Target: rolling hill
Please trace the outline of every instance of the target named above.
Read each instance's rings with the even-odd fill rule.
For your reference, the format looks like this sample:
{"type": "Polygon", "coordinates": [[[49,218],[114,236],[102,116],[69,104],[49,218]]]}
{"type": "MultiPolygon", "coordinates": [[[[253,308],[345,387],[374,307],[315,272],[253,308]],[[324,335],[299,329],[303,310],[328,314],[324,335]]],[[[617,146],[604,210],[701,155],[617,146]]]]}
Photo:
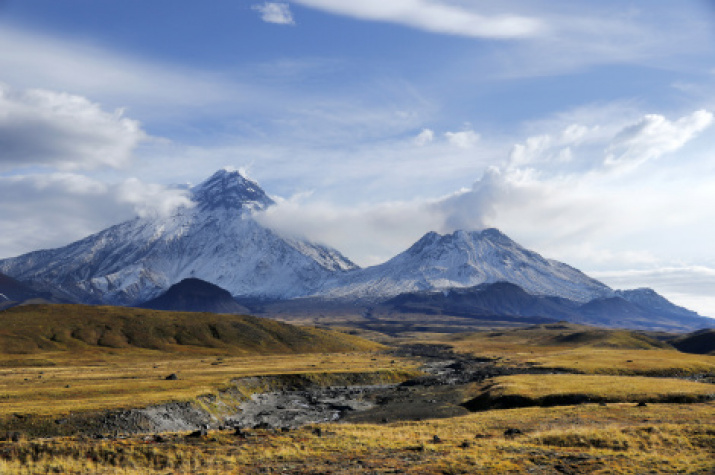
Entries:
{"type": "Polygon", "coordinates": [[[0,311],[0,354],[23,354],[49,352],[59,352],[156,350],[162,352],[200,354],[205,353],[234,355],[339,352],[376,349],[380,346],[360,338],[337,332],[306,327],[299,327],[266,319],[247,316],[184,312],[174,312],[120,307],[73,305],[29,305],[0,311]]]}

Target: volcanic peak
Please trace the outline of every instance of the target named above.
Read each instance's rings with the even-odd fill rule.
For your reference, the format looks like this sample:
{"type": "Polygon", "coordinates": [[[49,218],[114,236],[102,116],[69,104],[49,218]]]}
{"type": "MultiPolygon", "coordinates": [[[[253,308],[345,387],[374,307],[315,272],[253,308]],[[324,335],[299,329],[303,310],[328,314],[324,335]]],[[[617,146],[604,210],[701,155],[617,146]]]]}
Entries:
{"type": "Polygon", "coordinates": [[[239,210],[245,212],[262,211],[275,203],[257,183],[245,177],[240,172],[223,169],[217,172],[200,184],[191,189],[193,199],[197,204],[200,210],[205,211],[221,209],[232,210],[239,210]]]}

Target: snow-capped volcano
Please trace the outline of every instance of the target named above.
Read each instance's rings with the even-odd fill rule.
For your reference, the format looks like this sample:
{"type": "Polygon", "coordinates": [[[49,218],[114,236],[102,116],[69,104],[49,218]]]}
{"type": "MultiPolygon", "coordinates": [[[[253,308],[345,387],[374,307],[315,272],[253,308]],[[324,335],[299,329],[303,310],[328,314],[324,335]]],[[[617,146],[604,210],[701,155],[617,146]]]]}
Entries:
{"type": "Polygon", "coordinates": [[[433,232],[428,233],[407,250],[383,264],[338,275],[327,281],[320,293],[333,297],[368,298],[384,298],[408,292],[470,287],[485,283],[508,282],[515,284],[531,294],[555,296],[579,302],[583,302],[612,295],[613,291],[606,285],[565,264],[545,258],[524,248],[496,229],[487,229],[482,231],[458,231],[444,235],[433,232]]]}
{"type": "MultiPolygon", "coordinates": [[[[516,295],[521,292],[546,299],[528,307],[530,313],[538,308],[550,310],[543,317],[587,317],[609,325],[641,319],[655,315],[699,325],[696,314],[675,306],[651,291],[643,290],[617,292],[568,265],[548,259],[524,248],[496,229],[477,231],[456,231],[450,234],[428,233],[407,250],[382,264],[361,270],[336,250],[299,239],[282,236],[254,220],[254,214],[274,205],[274,201],[254,182],[234,171],[222,170],[190,190],[192,206],[181,207],[169,217],[137,217],[59,249],[39,251],[0,261],[0,272],[22,281],[31,282],[34,288],[86,303],[137,305],[156,297],[178,282],[188,278],[200,279],[225,289],[233,296],[286,300],[303,296],[309,305],[332,300],[371,306],[402,294],[415,294],[402,298],[437,300],[423,291],[445,291],[445,308],[453,308],[460,293],[447,290],[460,289],[483,303],[480,284],[511,283],[518,292],[512,292],[508,308],[527,298],[516,295]]],[[[488,307],[483,313],[507,308],[500,304],[500,308],[488,307]]]]}
{"type": "Polygon", "coordinates": [[[35,282],[50,288],[57,288],[83,302],[131,305],[147,301],[184,278],[194,277],[216,284],[235,295],[276,298],[289,298],[313,293],[329,277],[336,273],[357,267],[336,250],[302,240],[282,237],[254,220],[250,213],[270,207],[274,202],[257,184],[234,171],[220,170],[208,179],[190,190],[195,206],[179,208],[171,217],[139,217],[112,227],[62,248],[39,251],[0,261],[0,270],[17,279],[35,282]]]}

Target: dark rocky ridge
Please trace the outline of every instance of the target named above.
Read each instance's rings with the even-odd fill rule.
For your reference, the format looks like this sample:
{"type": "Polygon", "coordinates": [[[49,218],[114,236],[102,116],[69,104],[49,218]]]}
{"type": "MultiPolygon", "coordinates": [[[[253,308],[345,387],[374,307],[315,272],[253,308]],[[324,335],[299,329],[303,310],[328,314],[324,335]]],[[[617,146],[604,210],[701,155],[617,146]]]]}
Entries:
{"type": "Polygon", "coordinates": [[[708,355],[715,355],[715,329],[706,329],[679,337],[668,342],[681,352],[708,355]]]}
{"type": "Polygon", "coordinates": [[[515,284],[504,282],[498,282],[462,289],[453,289],[441,292],[415,292],[403,294],[383,302],[383,306],[400,312],[439,315],[452,315],[478,319],[502,317],[524,317],[534,319],[543,318],[542,322],[536,321],[532,323],[545,323],[556,320],[564,320],[576,323],[617,328],[621,327],[646,330],[675,331],[713,327],[715,321],[674,305],[650,289],[618,292],[615,296],[591,300],[584,304],[558,297],[531,295],[515,284]]]}

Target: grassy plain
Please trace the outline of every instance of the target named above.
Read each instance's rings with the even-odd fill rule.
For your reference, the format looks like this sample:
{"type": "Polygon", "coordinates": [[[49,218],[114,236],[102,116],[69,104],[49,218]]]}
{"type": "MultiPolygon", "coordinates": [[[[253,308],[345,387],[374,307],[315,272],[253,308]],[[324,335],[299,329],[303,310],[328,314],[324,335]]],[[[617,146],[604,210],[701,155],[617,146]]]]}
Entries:
{"type": "Polygon", "coordinates": [[[215,395],[233,386],[232,381],[242,377],[274,375],[305,375],[318,383],[331,380],[331,374],[376,373],[385,380],[401,380],[414,373],[413,364],[377,353],[381,345],[343,333],[306,327],[298,327],[268,320],[245,316],[153,311],[141,309],[71,305],[38,305],[14,308],[0,313],[0,428],[28,428],[35,432],[43,430],[53,418],[97,411],[129,409],[177,401],[196,401],[199,396],[215,395]],[[168,380],[167,376],[176,374],[177,380],[168,380]]]}
{"type": "Polygon", "coordinates": [[[484,357],[498,358],[502,364],[524,364],[541,367],[571,370],[589,374],[664,376],[684,376],[711,373],[715,372],[715,357],[711,355],[699,355],[679,352],[665,343],[631,331],[598,329],[580,325],[559,323],[529,327],[522,329],[443,336],[438,340],[452,345],[456,351],[484,357]]]}
{"type": "Polygon", "coordinates": [[[412,371],[415,365],[374,353],[350,353],[252,356],[248,357],[192,357],[128,352],[72,361],[59,359],[54,355],[34,355],[23,360],[15,355],[18,366],[0,368],[0,419],[15,414],[56,415],[74,412],[130,408],[175,401],[189,401],[200,395],[215,393],[234,379],[248,376],[290,374],[367,373],[383,371],[412,371]],[[179,379],[174,381],[165,379],[169,374],[176,374],[179,379]],[[39,362],[53,362],[48,366],[41,366],[39,362]],[[21,365],[31,360],[34,366],[21,365]]]}
{"type": "Polygon", "coordinates": [[[431,474],[520,473],[546,474],[561,473],[625,474],[668,473],[710,474],[715,467],[712,457],[715,446],[715,407],[711,404],[636,406],[630,403],[604,406],[595,405],[486,411],[450,419],[377,425],[333,424],[323,425],[320,436],[308,427],[287,433],[255,430],[242,439],[229,432],[211,431],[208,436],[192,439],[183,434],[168,434],[159,442],[152,438],[131,438],[112,441],[69,438],[0,443],[0,473],[142,474],[193,473],[209,474],[242,473],[340,474],[387,473],[431,474]],[[505,428],[519,429],[524,433],[513,437],[503,435],[505,428]]]}
{"type": "MultiPolygon", "coordinates": [[[[380,473],[447,474],[488,473],[578,474],[583,473],[672,473],[709,474],[715,472],[715,401],[704,402],[715,390],[711,384],[652,377],[715,373],[715,357],[680,353],[645,335],[562,324],[474,334],[420,336],[425,342],[450,344],[459,352],[496,358],[498,364],[568,368],[588,374],[503,376],[469,388],[464,402],[477,397],[518,397],[546,407],[488,409],[458,417],[384,424],[325,423],[318,435],[311,426],[289,432],[251,430],[245,439],[219,430],[195,439],[184,433],[96,440],[78,436],[37,439],[23,434],[18,442],[0,441],[0,473],[143,474],[193,473],[212,474],[235,473],[349,474],[380,473]],[[586,395],[575,405],[550,406],[549,400],[586,395]],[[522,432],[512,437],[504,435],[509,427],[522,432]],[[648,401],[647,407],[637,407],[635,401],[648,401]],[[605,406],[582,401],[608,401],[605,406]]],[[[333,374],[381,373],[396,380],[416,371],[417,362],[380,353],[381,346],[345,335],[308,329],[304,334],[282,325],[236,316],[235,325],[221,326],[223,316],[174,315],[163,312],[116,315],[117,310],[96,307],[77,311],[67,322],[59,314],[27,310],[25,323],[16,316],[0,321],[0,342],[14,341],[14,346],[0,348],[0,429],[12,428],[13,422],[32,417],[52,419],[69,413],[139,407],[171,401],[193,401],[199,396],[219,393],[239,377],[300,374],[319,383],[329,383],[333,374]],[[270,343],[254,340],[268,330],[270,343]],[[165,380],[173,372],[179,379],[165,380]]]]}
{"type": "Polygon", "coordinates": [[[576,404],[586,402],[626,402],[637,403],[680,402],[699,402],[715,400],[715,385],[711,384],[667,378],[634,377],[622,376],[567,374],[549,374],[543,375],[521,374],[494,378],[478,389],[482,393],[474,399],[473,406],[477,410],[480,402],[484,407],[507,406],[542,406],[576,404]]]}

